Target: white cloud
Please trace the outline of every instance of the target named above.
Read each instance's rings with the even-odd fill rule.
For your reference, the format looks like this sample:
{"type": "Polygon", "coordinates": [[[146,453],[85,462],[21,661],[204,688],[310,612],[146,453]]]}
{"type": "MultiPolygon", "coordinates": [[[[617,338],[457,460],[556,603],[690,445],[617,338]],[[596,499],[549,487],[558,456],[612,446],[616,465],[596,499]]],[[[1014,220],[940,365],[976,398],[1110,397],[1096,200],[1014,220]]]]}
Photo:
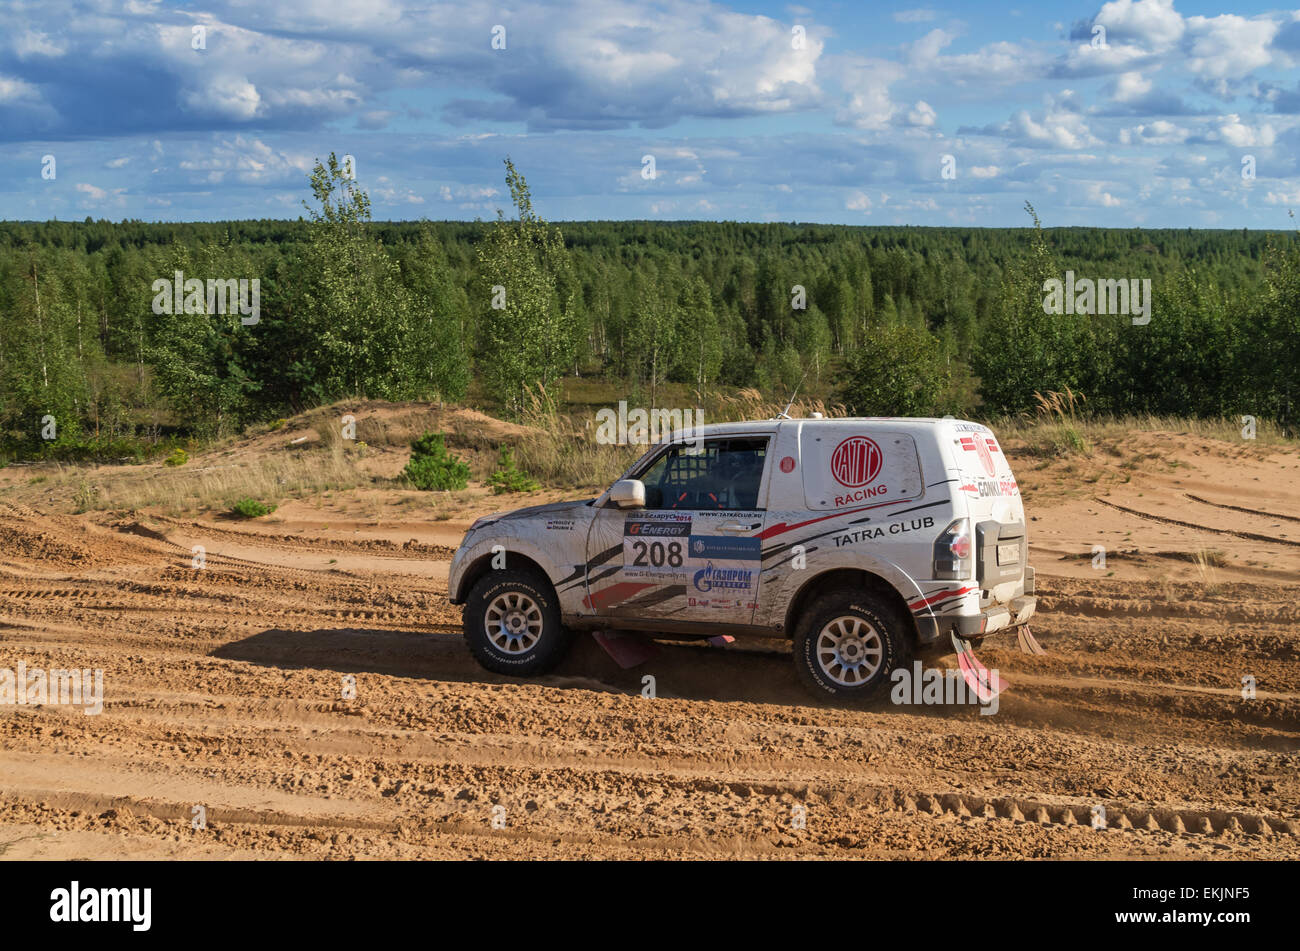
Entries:
{"type": "Polygon", "coordinates": [[[1127,145],[1161,145],[1180,144],[1189,138],[1190,131],[1166,120],[1155,120],[1149,123],[1145,123],[1120,130],[1119,141],[1127,145]]]}
{"type": "Polygon", "coordinates": [[[1119,102],[1130,102],[1148,94],[1153,87],[1152,81],[1144,77],[1140,72],[1132,71],[1120,74],[1113,85],[1112,98],[1119,102]]]}
{"type": "Polygon", "coordinates": [[[935,110],[924,100],[919,100],[907,114],[907,122],[914,126],[931,127],[935,125],[937,117],[935,110]]]}
{"type": "Polygon", "coordinates": [[[890,123],[896,111],[890,95],[890,85],[904,77],[904,68],[891,60],[865,59],[844,60],[840,65],[840,83],[848,94],[848,99],[836,113],[835,121],[861,129],[883,129],[890,123]]]}
{"type": "Polygon", "coordinates": [[[182,171],[193,174],[192,180],[211,184],[222,183],[228,179],[244,184],[301,183],[314,164],[314,157],[306,154],[294,154],[272,147],[259,139],[236,135],[232,140],[208,142],[206,147],[190,149],[191,156],[178,163],[182,171]]]}
{"type": "Polygon", "coordinates": [[[893,18],[896,22],[905,23],[910,23],[929,22],[935,20],[938,16],[937,12],[931,9],[922,8],[897,11],[893,14],[893,18]]]}
{"type": "Polygon", "coordinates": [[[1015,83],[1035,78],[1042,73],[1045,61],[1041,55],[1021,45],[1006,41],[989,44],[972,53],[946,55],[942,53],[956,38],[956,34],[942,29],[934,29],[911,45],[907,55],[910,68],[918,75],[928,78],[963,83],[1015,83]]]}
{"type": "Polygon", "coordinates": [[[39,93],[33,85],[21,79],[0,75],[0,103],[9,102],[34,101],[39,99],[39,93]]]}
{"type": "Polygon", "coordinates": [[[469,185],[458,185],[454,187],[444,185],[439,188],[440,198],[445,201],[482,201],[496,197],[500,194],[500,190],[493,186],[469,185]]]}
{"type": "Polygon", "coordinates": [[[1192,72],[1208,79],[1241,78],[1270,63],[1273,57],[1269,47],[1279,28],[1278,23],[1266,18],[1248,19],[1231,14],[1209,18],[1198,16],[1187,19],[1189,39],[1187,66],[1192,72]]]}
{"type": "Polygon", "coordinates": [[[1018,111],[1002,129],[1026,143],[1068,150],[1076,150],[1095,146],[1101,144],[1079,112],[1071,108],[1073,95],[1069,89],[1059,96],[1050,98],[1046,110],[1036,117],[1026,110],[1018,111]]]}
{"type": "Polygon", "coordinates": [[[860,211],[865,213],[869,213],[873,206],[872,202],[868,195],[861,191],[854,191],[849,196],[845,203],[845,208],[852,211],[860,211]]]}
{"type": "Polygon", "coordinates": [[[1092,22],[1106,27],[1107,44],[1127,43],[1149,51],[1168,50],[1180,41],[1186,28],[1183,18],[1174,8],[1173,0],[1112,0],[1103,5],[1092,22]]]}
{"type": "Polygon", "coordinates": [[[250,120],[258,116],[262,106],[262,99],[256,87],[245,78],[229,76],[217,76],[201,87],[183,92],[180,102],[188,109],[201,114],[236,120],[250,120]]]}
{"type": "Polygon", "coordinates": [[[1272,126],[1267,123],[1254,127],[1242,123],[1238,115],[1233,114],[1225,117],[1223,122],[1219,127],[1219,133],[1225,142],[1235,147],[1264,147],[1271,146],[1276,138],[1275,132],[1272,126]]]}
{"type": "Polygon", "coordinates": [[[17,36],[13,44],[14,50],[20,60],[26,60],[36,57],[56,58],[64,55],[67,49],[66,45],[54,40],[47,34],[32,30],[26,30],[17,36]]]}
{"type": "Polygon", "coordinates": [[[1119,207],[1126,203],[1114,197],[1110,192],[1106,191],[1101,183],[1090,183],[1087,187],[1086,194],[1089,202],[1106,208],[1119,207]]]}

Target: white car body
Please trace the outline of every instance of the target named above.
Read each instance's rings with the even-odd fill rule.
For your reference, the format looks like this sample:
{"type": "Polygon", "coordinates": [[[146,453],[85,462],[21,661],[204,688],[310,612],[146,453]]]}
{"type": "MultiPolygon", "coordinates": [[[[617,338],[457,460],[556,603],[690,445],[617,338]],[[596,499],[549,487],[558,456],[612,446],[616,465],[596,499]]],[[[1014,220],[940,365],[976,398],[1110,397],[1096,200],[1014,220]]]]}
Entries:
{"type": "Polygon", "coordinates": [[[662,483],[646,487],[654,501],[646,508],[616,508],[609,489],[597,499],[531,507],[479,520],[467,533],[450,566],[449,590],[452,603],[462,604],[478,578],[504,564],[541,571],[553,586],[565,627],[638,630],[670,636],[716,634],[790,636],[805,605],[830,582],[858,584],[887,594],[911,619],[915,645],[924,647],[952,634],[971,639],[1025,623],[1034,612],[1033,571],[1028,565],[1026,522],[1018,484],[992,430],[978,423],[953,419],[851,418],[843,419],[787,419],[708,425],[654,446],[625,473],[624,480],[663,472],[662,483]],[[688,471],[693,440],[704,457],[761,459],[761,475],[746,467],[734,482],[669,481],[668,474],[688,471]],[[963,518],[973,550],[966,561],[949,554],[940,535],[963,518]]]}

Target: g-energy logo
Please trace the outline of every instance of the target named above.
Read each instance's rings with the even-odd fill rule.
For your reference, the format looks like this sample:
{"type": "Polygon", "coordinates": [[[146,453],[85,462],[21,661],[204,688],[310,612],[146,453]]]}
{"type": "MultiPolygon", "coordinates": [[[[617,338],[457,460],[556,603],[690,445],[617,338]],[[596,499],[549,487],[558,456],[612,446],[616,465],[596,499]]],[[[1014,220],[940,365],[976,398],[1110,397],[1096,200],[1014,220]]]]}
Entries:
{"type": "Polygon", "coordinates": [[[75,879],[68,888],[56,888],[51,893],[52,905],[50,911],[50,921],[61,923],[94,922],[130,922],[134,931],[143,932],[151,928],[151,888],[82,888],[75,879]]]}

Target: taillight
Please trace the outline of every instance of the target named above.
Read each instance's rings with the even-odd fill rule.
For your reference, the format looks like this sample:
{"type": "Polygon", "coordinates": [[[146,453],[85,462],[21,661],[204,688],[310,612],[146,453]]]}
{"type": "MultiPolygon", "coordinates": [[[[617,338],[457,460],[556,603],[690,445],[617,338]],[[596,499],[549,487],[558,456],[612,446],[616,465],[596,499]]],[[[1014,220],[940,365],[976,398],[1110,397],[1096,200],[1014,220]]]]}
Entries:
{"type": "Polygon", "coordinates": [[[951,553],[958,559],[969,559],[971,552],[971,543],[970,538],[966,535],[962,534],[955,537],[950,541],[948,547],[951,553]]]}
{"type": "Polygon", "coordinates": [[[933,574],[934,579],[955,580],[964,580],[972,577],[972,563],[973,543],[967,518],[961,518],[952,522],[936,540],[934,547],[933,574]]]}

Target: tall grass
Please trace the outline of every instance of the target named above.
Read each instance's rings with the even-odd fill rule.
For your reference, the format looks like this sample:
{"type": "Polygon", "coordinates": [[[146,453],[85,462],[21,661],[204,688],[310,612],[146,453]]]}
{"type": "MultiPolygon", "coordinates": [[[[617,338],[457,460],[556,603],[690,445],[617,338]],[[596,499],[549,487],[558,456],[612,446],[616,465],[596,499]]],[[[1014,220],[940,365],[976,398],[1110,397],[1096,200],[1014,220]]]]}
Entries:
{"type": "Polygon", "coordinates": [[[1255,440],[1245,440],[1242,434],[1243,424],[1235,418],[1200,418],[1146,414],[1119,417],[1108,415],[1069,416],[1063,421],[1057,414],[1040,412],[990,420],[988,424],[1004,439],[1018,439],[1035,448],[1051,454],[1054,445],[1073,439],[1060,433],[1063,425],[1073,429],[1085,444],[1120,438],[1134,432],[1171,433],[1238,444],[1244,447],[1263,446],[1297,445],[1297,441],[1279,424],[1264,419],[1257,420],[1255,440]]]}
{"type": "Polygon", "coordinates": [[[76,511],[134,509],[156,506],[173,514],[205,508],[228,508],[247,497],[270,501],[310,496],[325,491],[349,489],[372,481],[340,447],[270,455],[235,464],[192,465],[180,468],[156,467],[88,470],[60,464],[42,486],[41,498],[69,505],[76,511]]]}
{"type": "MultiPolygon", "coordinates": [[[[517,444],[520,467],[546,484],[564,487],[605,488],[650,447],[646,445],[612,445],[599,442],[597,412],[603,408],[617,409],[617,398],[604,406],[593,404],[575,412],[565,412],[556,396],[540,385],[526,390],[520,421],[529,430],[517,444]]],[[[704,424],[736,421],[772,419],[785,410],[787,401],[772,401],[754,389],[743,389],[731,394],[723,393],[697,394],[693,405],[676,408],[702,411],[704,424]]],[[[846,410],[840,404],[829,405],[818,399],[801,399],[790,405],[788,411],[791,418],[808,417],[818,412],[826,417],[843,416],[846,410]]]]}

